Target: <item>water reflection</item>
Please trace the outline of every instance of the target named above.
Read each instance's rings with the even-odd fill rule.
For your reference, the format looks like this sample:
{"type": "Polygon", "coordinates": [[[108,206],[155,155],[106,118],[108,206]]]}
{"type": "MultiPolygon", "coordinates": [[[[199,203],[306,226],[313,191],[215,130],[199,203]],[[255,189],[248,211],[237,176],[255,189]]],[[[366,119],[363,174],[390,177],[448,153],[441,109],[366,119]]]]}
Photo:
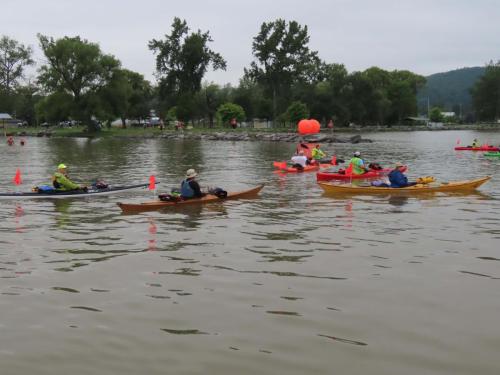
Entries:
{"type": "Polygon", "coordinates": [[[21,233],[24,232],[25,229],[21,222],[22,215],[23,217],[25,213],[23,208],[22,205],[17,203],[15,206],[15,230],[17,233],[21,233]]]}
{"type": "Polygon", "coordinates": [[[50,201],[53,203],[55,212],[59,214],[55,216],[55,223],[57,228],[63,228],[70,224],[72,218],[70,212],[71,205],[72,199],[54,199],[50,201]]]}
{"type": "Polygon", "coordinates": [[[388,200],[388,203],[396,207],[401,207],[407,204],[409,199],[409,197],[405,196],[399,196],[395,195],[397,196],[390,196],[388,200]]]}
{"type": "MultiPolygon", "coordinates": [[[[267,186],[257,199],[180,207],[130,216],[121,215],[115,201],[144,201],[144,192],[131,192],[105,198],[29,201],[0,203],[0,257],[2,337],[15,355],[7,355],[0,349],[0,363],[17,374],[36,373],[40,362],[29,360],[34,357],[47,358],[58,352],[81,374],[97,356],[108,358],[93,373],[160,373],[174,363],[173,373],[194,372],[208,363],[223,364],[213,371],[225,375],[247,366],[245,373],[329,374],[334,355],[340,374],[355,362],[361,373],[427,373],[433,369],[445,375],[467,372],[498,374],[497,347],[493,344],[500,333],[496,323],[500,302],[498,291],[498,213],[500,209],[497,177],[476,193],[421,196],[323,196],[313,173],[279,176],[272,173],[272,161],[290,157],[294,144],[256,142],[250,143],[173,142],[168,140],[59,140],[32,139],[28,144],[31,157],[19,154],[27,178],[41,180],[52,173],[55,160],[69,160],[75,172],[87,177],[106,173],[106,180],[127,182],[158,167],[162,183],[176,185],[190,166],[203,170],[202,182],[223,181],[235,190],[265,181],[267,186]],[[137,351],[137,356],[152,359],[140,363],[116,354],[123,352],[137,351]],[[68,327],[78,327],[78,340],[68,341],[68,327]],[[172,343],[168,352],[158,343],[165,339],[172,343]],[[359,353],[368,349],[372,355],[360,359],[359,353]],[[481,320],[471,325],[470,317],[481,315],[481,320]],[[463,354],[481,352],[481,358],[463,354]],[[388,345],[378,345],[381,336],[388,345]],[[20,236],[15,229],[26,228],[20,236]],[[104,334],[109,342],[98,340],[104,334]]],[[[469,178],[492,169],[470,155],[458,161],[453,152],[433,152],[445,148],[450,132],[440,137],[411,133],[378,135],[379,141],[362,146],[371,160],[407,160],[419,174],[437,174],[442,179],[469,178]],[[436,169],[445,162],[446,169],[436,169]]],[[[4,153],[0,168],[7,177],[15,158],[4,153]]],[[[68,373],[60,361],[47,362],[53,375],[68,373]]],[[[353,153],[352,144],[337,144],[337,155],[353,153]]],[[[10,182],[0,181],[4,191],[10,182]]]]}

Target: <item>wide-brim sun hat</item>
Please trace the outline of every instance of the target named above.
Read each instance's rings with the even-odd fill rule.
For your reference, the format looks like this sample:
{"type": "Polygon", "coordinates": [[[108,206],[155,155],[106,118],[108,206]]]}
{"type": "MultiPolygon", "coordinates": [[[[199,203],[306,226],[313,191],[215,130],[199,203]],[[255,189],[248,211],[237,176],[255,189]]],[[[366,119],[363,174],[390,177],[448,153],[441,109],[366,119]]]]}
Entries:
{"type": "Polygon", "coordinates": [[[395,168],[404,167],[404,165],[402,163],[398,162],[395,163],[395,168]]]}
{"type": "Polygon", "coordinates": [[[192,178],[197,176],[197,172],[193,169],[188,169],[186,172],[186,178],[192,178]]]}
{"type": "Polygon", "coordinates": [[[354,151],[354,156],[359,156],[362,154],[358,151],[356,151],[355,153],[354,151]]]}
{"type": "Polygon", "coordinates": [[[59,164],[57,168],[60,169],[65,169],[68,167],[64,164],[62,163],[60,164],[59,164]]]}

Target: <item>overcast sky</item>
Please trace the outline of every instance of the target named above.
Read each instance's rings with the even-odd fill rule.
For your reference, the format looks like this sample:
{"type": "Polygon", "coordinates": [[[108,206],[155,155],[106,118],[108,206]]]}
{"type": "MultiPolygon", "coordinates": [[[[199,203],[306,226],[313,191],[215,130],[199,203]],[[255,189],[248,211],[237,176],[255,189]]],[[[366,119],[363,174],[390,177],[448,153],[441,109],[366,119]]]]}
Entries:
{"type": "Polygon", "coordinates": [[[78,36],[99,44],[103,52],[112,54],[120,60],[125,68],[141,73],[152,82],[155,63],[154,56],[147,46],[149,40],[161,38],[170,32],[174,16],[185,19],[192,30],[209,31],[213,39],[210,47],[227,60],[227,71],[209,72],[204,79],[221,84],[229,83],[236,84],[253,58],[251,48],[252,40],[257,34],[262,23],[282,18],[288,21],[293,20],[309,27],[310,48],[319,52],[320,58],[329,63],[342,63],[351,72],[377,66],[387,70],[409,70],[418,74],[427,75],[463,67],[483,66],[491,60],[500,60],[500,0],[254,0],[242,2],[237,0],[163,0],[79,0],[1,0],[0,35],[6,35],[34,48],[37,65],[45,62],[36,37],[37,33],[58,38],[65,36],[78,36]]]}

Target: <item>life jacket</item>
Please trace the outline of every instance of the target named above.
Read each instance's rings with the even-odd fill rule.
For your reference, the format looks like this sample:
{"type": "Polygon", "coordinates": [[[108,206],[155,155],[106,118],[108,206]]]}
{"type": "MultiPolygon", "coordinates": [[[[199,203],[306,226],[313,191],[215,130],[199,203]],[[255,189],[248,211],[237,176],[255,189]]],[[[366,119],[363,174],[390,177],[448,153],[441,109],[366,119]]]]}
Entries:
{"type": "Polygon", "coordinates": [[[322,150],[315,147],[311,152],[311,155],[313,159],[321,159],[327,155],[322,151],[322,150]]]}
{"type": "Polygon", "coordinates": [[[359,161],[362,161],[362,159],[358,157],[353,157],[350,161],[350,162],[353,166],[353,174],[357,175],[362,174],[366,171],[359,166],[359,161]]]}
{"type": "Polygon", "coordinates": [[[181,184],[181,196],[184,198],[190,198],[194,197],[194,191],[191,187],[188,179],[184,180],[183,180],[181,184]]]}
{"type": "Polygon", "coordinates": [[[62,173],[56,172],[53,177],[52,179],[53,187],[56,189],[61,189],[62,187],[62,185],[58,182],[58,178],[60,178],[62,173]]]}

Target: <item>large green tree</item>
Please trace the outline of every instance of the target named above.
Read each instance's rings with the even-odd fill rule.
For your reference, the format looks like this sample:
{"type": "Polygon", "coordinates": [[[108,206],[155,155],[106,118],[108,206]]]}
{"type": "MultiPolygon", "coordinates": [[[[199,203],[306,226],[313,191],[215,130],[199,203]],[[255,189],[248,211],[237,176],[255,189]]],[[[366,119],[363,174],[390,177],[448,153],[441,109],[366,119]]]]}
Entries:
{"type": "Polygon", "coordinates": [[[65,108],[69,108],[70,116],[74,119],[84,121],[91,131],[96,130],[95,123],[90,119],[99,112],[101,104],[97,98],[102,90],[113,81],[114,77],[119,71],[120,63],[115,57],[103,53],[98,44],[92,43],[79,37],[64,37],[57,40],[38,34],[41,48],[47,59],[47,64],[40,68],[39,82],[48,93],[52,95],[56,94],[60,97],[70,101],[70,103],[61,103],[65,108]]]}
{"type": "Polygon", "coordinates": [[[488,121],[495,120],[500,118],[500,61],[496,62],[490,62],[486,67],[485,73],[477,82],[471,91],[475,110],[479,120],[484,120],[488,121]]]}
{"type": "Polygon", "coordinates": [[[314,75],[320,62],[316,52],[308,48],[309,38],[307,26],[302,26],[295,21],[287,22],[281,18],[273,22],[264,22],[257,36],[253,38],[252,51],[256,60],[252,62],[249,69],[245,69],[245,74],[249,76],[266,87],[272,98],[273,106],[273,118],[275,118],[279,110],[283,110],[287,105],[285,98],[290,88],[293,84],[302,80],[310,80],[314,75]]]}
{"type": "Polygon", "coordinates": [[[9,92],[13,90],[23,76],[25,67],[34,64],[32,57],[32,49],[28,45],[28,47],[7,36],[2,36],[0,39],[0,89],[9,92]]]}
{"type": "Polygon", "coordinates": [[[167,34],[163,40],[152,39],[149,43],[149,47],[156,55],[156,71],[159,78],[160,94],[167,107],[177,106],[177,114],[185,120],[194,107],[194,95],[200,91],[202,80],[210,65],[215,70],[226,68],[226,62],[221,55],[209,48],[208,44],[213,41],[208,31],[203,33],[199,30],[190,34],[186,21],[176,17],[173,22],[171,34],[167,34]]]}
{"type": "Polygon", "coordinates": [[[148,117],[151,107],[152,89],[150,84],[141,74],[125,69],[120,69],[115,71],[114,75],[108,84],[98,91],[99,107],[99,117],[112,121],[116,118],[120,118],[122,122],[122,127],[126,127],[126,119],[135,119],[148,117]]]}

